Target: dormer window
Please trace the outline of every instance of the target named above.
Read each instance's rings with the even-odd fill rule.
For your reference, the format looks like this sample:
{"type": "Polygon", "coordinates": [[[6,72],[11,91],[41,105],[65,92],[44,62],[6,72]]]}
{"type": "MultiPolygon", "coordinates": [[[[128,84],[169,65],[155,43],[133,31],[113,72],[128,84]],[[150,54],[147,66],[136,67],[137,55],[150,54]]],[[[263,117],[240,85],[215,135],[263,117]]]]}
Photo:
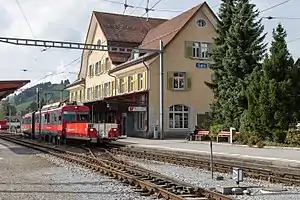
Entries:
{"type": "Polygon", "coordinates": [[[140,57],[140,53],[137,49],[133,49],[135,50],[132,50],[132,57],[133,61],[134,59],[138,59],[140,57]]]}
{"type": "MultiPolygon", "coordinates": [[[[101,39],[98,39],[97,44],[97,45],[101,45],[102,43],[101,44],[101,39]]],[[[99,49],[101,48],[99,47],[98,47],[99,49]]]]}

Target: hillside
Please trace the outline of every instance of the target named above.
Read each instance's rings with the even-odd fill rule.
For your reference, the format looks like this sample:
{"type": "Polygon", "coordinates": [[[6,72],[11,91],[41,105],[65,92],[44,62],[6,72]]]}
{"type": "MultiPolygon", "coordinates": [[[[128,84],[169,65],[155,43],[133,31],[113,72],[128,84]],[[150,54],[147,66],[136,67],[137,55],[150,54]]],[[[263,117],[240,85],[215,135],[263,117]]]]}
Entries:
{"type": "Polygon", "coordinates": [[[36,85],[30,88],[24,90],[18,94],[9,99],[11,104],[15,105],[17,112],[19,112],[23,113],[29,110],[28,109],[28,108],[33,106],[37,100],[37,88],[39,88],[41,92],[41,96],[43,104],[47,102],[54,102],[58,101],[62,98],[65,99],[69,97],[69,92],[63,89],[70,83],[69,80],[65,80],[58,84],[52,84],[51,82],[47,82],[36,85]]]}

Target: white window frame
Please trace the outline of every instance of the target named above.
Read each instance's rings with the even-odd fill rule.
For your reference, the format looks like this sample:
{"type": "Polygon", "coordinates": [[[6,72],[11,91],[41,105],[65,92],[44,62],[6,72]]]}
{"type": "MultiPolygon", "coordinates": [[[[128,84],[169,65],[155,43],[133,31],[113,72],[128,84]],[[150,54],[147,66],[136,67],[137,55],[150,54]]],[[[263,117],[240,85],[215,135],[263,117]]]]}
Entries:
{"type": "Polygon", "coordinates": [[[94,92],[95,96],[95,100],[96,99],[100,98],[100,90],[99,85],[96,85],[95,88],[95,94],[94,92]]]}
{"type": "Polygon", "coordinates": [[[89,77],[92,77],[93,75],[93,65],[89,65],[89,77]]]}
{"type": "Polygon", "coordinates": [[[106,57],[105,60],[105,71],[109,71],[110,69],[110,62],[108,57],[106,57]]]}
{"type": "Polygon", "coordinates": [[[197,19],[195,23],[196,23],[197,27],[202,28],[207,26],[207,24],[206,20],[202,19],[197,19]],[[201,21],[201,23],[197,23],[200,21],[201,21]]]}
{"type": "Polygon", "coordinates": [[[104,97],[108,97],[110,94],[110,82],[108,82],[104,84],[104,97]]]}
{"type": "Polygon", "coordinates": [[[99,66],[99,62],[96,62],[95,65],[95,70],[94,68],[95,72],[95,75],[99,75],[100,73],[99,66]]]}
{"type": "Polygon", "coordinates": [[[134,80],[133,76],[129,76],[127,77],[128,81],[127,88],[128,88],[128,92],[130,92],[134,91],[134,80]]]}
{"type": "Polygon", "coordinates": [[[184,90],[186,89],[187,81],[187,76],[186,72],[174,72],[173,75],[173,89],[176,90],[184,90]]]}
{"type": "Polygon", "coordinates": [[[87,89],[87,100],[90,101],[92,100],[92,88],[90,87],[88,88],[87,89]]]}
{"type": "Polygon", "coordinates": [[[125,81],[124,77],[122,78],[120,78],[119,81],[119,93],[121,94],[125,92],[125,81]]]}
{"type": "Polygon", "coordinates": [[[144,87],[144,74],[142,73],[138,73],[137,77],[138,75],[138,90],[142,90],[144,87]]]}
{"type": "Polygon", "coordinates": [[[190,110],[188,106],[180,104],[176,104],[178,105],[173,105],[169,107],[169,117],[168,115],[169,121],[169,128],[172,129],[188,129],[189,127],[190,114],[189,110],[190,110]],[[179,108],[181,107],[181,110],[175,110],[176,107],[179,108]],[[181,119],[177,120],[176,117],[181,117],[181,119]],[[187,119],[184,118],[187,117],[187,119]],[[181,122],[181,126],[180,124],[181,122]],[[173,117],[170,117],[171,116],[173,117]],[[186,122],[188,123],[185,123],[186,122]]]}
{"type": "Polygon", "coordinates": [[[201,42],[193,41],[193,58],[204,59],[209,59],[211,58],[210,53],[210,47],[211,43],[207,42],[201,42]]]}

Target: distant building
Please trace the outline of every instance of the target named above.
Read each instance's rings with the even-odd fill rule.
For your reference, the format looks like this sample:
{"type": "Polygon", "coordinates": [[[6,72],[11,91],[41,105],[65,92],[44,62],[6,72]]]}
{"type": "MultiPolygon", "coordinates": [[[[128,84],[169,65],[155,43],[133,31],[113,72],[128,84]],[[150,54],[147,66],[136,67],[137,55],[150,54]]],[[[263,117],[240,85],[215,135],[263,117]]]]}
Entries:
{"type": "MultiPolygon", "coordinates": [[[[170,138],[182,137],[198,123],[209,110],[209,104],[213,98],[213,92],[205,85],[204,81],[210,81],[211,73],[209,66],[212,62],[210,54],[213,47],[213,39],[216,35],[217,18],[206,2],[189,10],[170,20],[149,18],[147,22],[146,18],[116,14],[99,12],[93,12],[86,39],[86,43],[98,44],[125,47],[134,47],[146,49],[159,49],[159,40],[163,40],[164,46],[165,88],[165,109],[165,137],[170,138]]],[[[94,117],[92,121],[120,122],[123,133],[129,136],[152,138],[154,127],[159,122],[159,57],[157,53],[117,53],[85,50],[82,54],[82,61],[78,80],[68,86],[71,101],[80,101],[92,108],[94,117]]]]}

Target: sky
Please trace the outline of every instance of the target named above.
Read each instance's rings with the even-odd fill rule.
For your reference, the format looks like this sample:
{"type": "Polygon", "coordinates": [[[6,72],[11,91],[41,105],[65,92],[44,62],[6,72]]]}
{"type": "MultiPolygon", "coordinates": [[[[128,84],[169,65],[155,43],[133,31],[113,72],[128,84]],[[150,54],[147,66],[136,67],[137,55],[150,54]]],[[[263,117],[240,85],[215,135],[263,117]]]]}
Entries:
{"type": "MultiPolygon", "coordinates": [[[[19,0],[0,0],[0,37],[8,37],[67,41],[80,42],[84,42],[88,27],[92,11],[123,13],[124,9],[124,5],[114,2],[124,2],[124,0],[19,0]]],[[[0,71],[0,80],[6,80],[27,79],[32,81],[27,87],[46,81],[59,82],[63,79],[75,80],[80,66],[80,62],[81,50],[59,49],[51,48],[43,51],[43,48],[35,47],[18,46],[4,43],[0,43],[0,56],[1,60],[0,71]]],[[[300,0],[292,0],[287,3],[267,11],[260,13],[262,17],[299,18],[297,19],[263,20],[267,34],[266,42],[270,41],[272,37],[272,29],[276,27],[279,22],[283,24],[288,34],[287,41],[293,40],[300,37],[300,26],[295,25],[300,22],[300,15],[297,11],[300,6],[300,0]]],[[[163,0],[153,8],[155,10],[149,13],[149,17],[154,17],[171,18],[192,7],[202,2],[201,0],[163,0]]],[[[259,10],[263,10],[279,3],[284,2],[284,0],[253,0],[259,10]]],[[[287,44],[294,58],[300,57],[300,48],[297,48],[300,43],[300,39],[287,44]]],[[[127,4],[134,6],[145,7],[147,0],[127,0],[127,4]]],[[[125,13],[138,16],[143,15],[145,11],[142,9],[127,8],[125,13]]],[[[220,2],[219,0],[206,0],[212,9],[217,13],[220,2]]],[[[149,7],[151,7],[159,0],[149,0],[149,7]]]]}

